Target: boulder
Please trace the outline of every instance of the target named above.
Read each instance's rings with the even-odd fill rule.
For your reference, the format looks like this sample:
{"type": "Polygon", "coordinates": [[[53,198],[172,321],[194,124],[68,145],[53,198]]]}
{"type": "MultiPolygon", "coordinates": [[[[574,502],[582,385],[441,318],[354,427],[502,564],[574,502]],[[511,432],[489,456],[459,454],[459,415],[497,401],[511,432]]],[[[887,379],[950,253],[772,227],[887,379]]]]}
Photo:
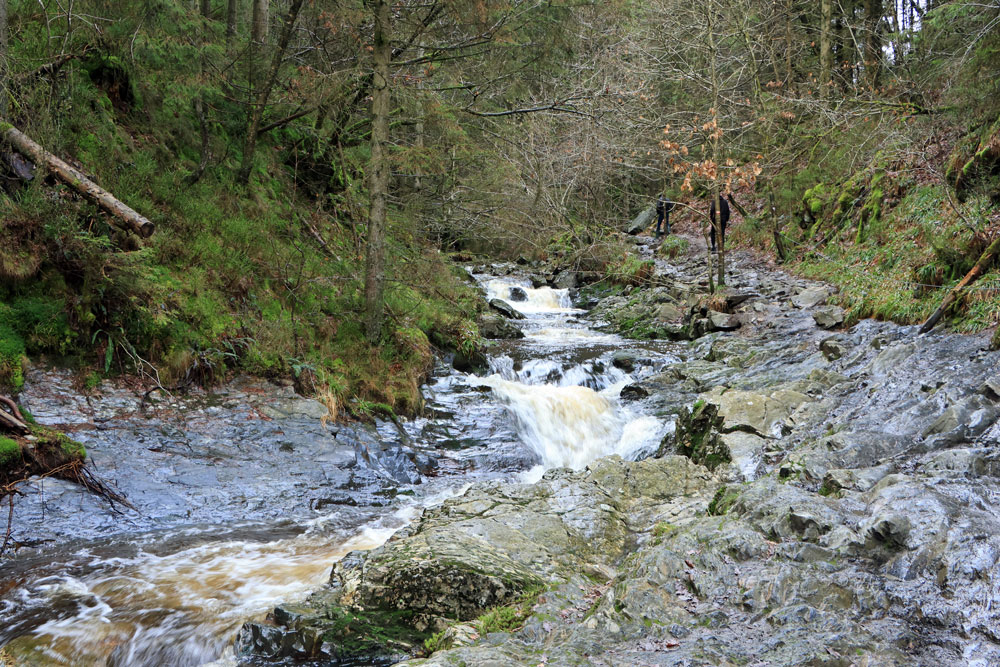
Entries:
{"type": "Polygon", "coordinates": [[[840,306],[822,306],[814,309],[812,313],[813,319],[819,327],[826,329],[831,329],[843,323],[845,318],[845,311],[840,306]]]}
{"type": "Polygon", "coordinates": [[[577,287],[578,282],[577,273],[569,270],[563,270],[556,275],[553,281],[553,287],[560,289],[572,289],[577,287]]]}
{"type": "Polygon", "coordinates": [[[509,290],[509,297],[511,301],[518,302],[523,302],[527,301],[528,297],[527,293],[522,287],[516,286],[512,286],[509,290]]]}
{"type": "Polygon", "coordinates": [[[768,395],[750,391],[730,390],[723,393],[712,392],[704,396],[706,400],[717,405],[719,415],[723,418],[722,431],[742,431],[754,433],[765,438],[780,437],[786,429],[784,422],[800,405],[813,399],[807,395],[791,390],[780,390],[768,395]]]}
{"type": "Polygon", "coordinates": [[[612,365],[628,373],[635,371],[635,366],[638,360],[638,356],[635,352],[628,350],[620,350],[615,352],[612,358],[612,365]]]}
{"type": "Polygon", "coordinates": [[[480,318],[479,325],[480,334],[485,338],[490,339],[499,339],[504,340],[524,338],[525,334],[518,326],[506,319],[498,315],[492,314],[485,314],[480,318]]]}
{"type": "Polygon", "coordinates": [[[843,357],[847,350],[841,339],[837,336],[832,336],[821,341],[819,345],[819,348],[825,358],[829,361],[836,361],[843,357]]]}
{"type": "Polygon", "coordinates": [[[655,207],[655,203],[637,215],[626,227],[626,233],[630,235],[637,235],[649,228],[654,221],[656,216],[655,207]]]}
{"type": "Polygon", "coordinates": [[[832,289],[827,286],[804,288],[791,298],[791,303],[798,308],[805,309],[824,304],[832,293],[832,289]]]}
{"type": "Polygon", "coordinates": [[[666,322],[674,322],[682,319],[684,314],[683,310],[675,304],[671,303],[663,303],[657,307],[655,318],[658,320],[666,322]]]}
{"type": "Polygon", "coordinates": [[[525,319],[525,315],[511,306],[510,304],[500,299],[494,298],[489,301],[489,306],[508,319],[525,319]]]}
{"type": "Polygon", "coordinates": [[[738,329],[741,325],[739,317],[735,315],[723,313],[715,311],[709,311],[707,319],[709,323],[708,329],[711,331],[732,331],[738,329]]]}
{"type": "Polygon", "coordinates": [[[643,385],[636,383],[625,386],[620,393],[620,398],[624,400],[639,400],[649,396],[649,391],[643,385]]]}

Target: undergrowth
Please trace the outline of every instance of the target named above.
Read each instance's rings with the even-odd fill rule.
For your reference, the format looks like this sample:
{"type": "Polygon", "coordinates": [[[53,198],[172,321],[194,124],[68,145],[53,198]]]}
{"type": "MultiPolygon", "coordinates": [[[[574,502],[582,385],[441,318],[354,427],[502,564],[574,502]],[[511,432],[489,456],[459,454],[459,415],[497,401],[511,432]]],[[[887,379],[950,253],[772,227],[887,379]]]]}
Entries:
{"type": "MultiPolygon", "coordinates": [[[[28,360],[44,355],[80,357],[99,376],[137,372],[164,385],[219,382],[235,369],[269,378],[291,377],[302,392],[316,394],[335,408],[356,398],[405,415],[420,409],[419,385],[431,368],[433,348],[477,350],[481,344],[474,320],[479,301],[473,289],[453,274],[447,258],[416,239],[404,211],[391,220],[387,294],[388,322],[383,340],[367,341],[362,328],[363,223],[363,153],[347,149],[327,202],[308,196],[284,161],[282,142],[295,139],[279,132],[258,156],[252,188],[236,184],[246,110],[228,97],[224,79],[206,79],[200,70],[200,49],[223,49],[222,22],[203,23],[186,3],[166,1],[156,10],[105,26],[98,42],[86,29],[74,31],[66,48],[89,54],[67,64],[53,81],[28,79],[12,102],[11,122],[52,152],[81,166],[107,190],[157,223],[157,232],[145,243],[114,228],[104,215],[63,186],[46,183],[15,184],[0,194],[0,390],[20,390],[28,360]],[[200,127],[192,109],[199,96],[215,109],[210,135],[211,161],[202,178],[192,185],[188,179],[200,158],[200,127]],[[206,46],[195,43],[186,35],[208,29],[206,46]]],[[[44,21],[29,21],[19,26],[19,40],[11,43],[14,64],[44,62],[50,37],[44,21]]]]}

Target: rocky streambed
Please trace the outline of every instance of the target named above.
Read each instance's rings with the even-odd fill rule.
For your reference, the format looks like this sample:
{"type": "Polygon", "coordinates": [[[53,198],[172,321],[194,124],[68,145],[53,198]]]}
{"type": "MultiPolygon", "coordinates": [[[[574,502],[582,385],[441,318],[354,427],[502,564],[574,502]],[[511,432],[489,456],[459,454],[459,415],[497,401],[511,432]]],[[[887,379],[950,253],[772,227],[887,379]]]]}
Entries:
{"type": "Polygon", "coordinates": [[[238,645],[247,654],[319,658],[321,664],[390,663],[416,651],[428,637],[424,654],[406,665],[1000,665],[1000,354],[987,351],[987,336],[917,335],[916,328],[865,320],[848,330],[830,331],[843,316],[827,287],[755,268],[751,258],[736,254],[731,285],[739,295],[725,313],[702,310],[696,297],[702,265],[697,255],[658,265],[657,287],[609,297],[592,312],[621,330],[637,327],[676,339],[703,333],[626,390],[634,410],[673,421],[655,455],[635,462],[612,455],[580,469],[552,468],[535,484],[486,481],[430,510],[375,551],[351,553],[337,564],[329,583],[302,604],[277,608],[268,622],[244,625],[238,645]]]}
{"type": "Polygon", "coordinates": [[[843,331],[830,288],[757,267],[752,258],[735,253],[729,299],[705,302],[701,254],[658,261],[654,286],[601,294],[591,289],[575,290],[551,289],[510,267],[480,267],[488,295],[528,317],[488,321],[498,341],[478,377],[442,364],[426,389],[427,411],[420,419],[369,427],[323,423],[324,406],[268,384],[243,380],[213,391],[143,403],[134,391],[112,386],[82,399],[62,371],[36,371],[25,398],[40,421],[71,427],[105,476],[117,482],[140,511],[118,514],[61,482],[42,481],[16,504],[19,551],[0,573],[1,654],[24,664],[199,665],[291,663],[453,665],[990,665],[1000,663],[1000,424],[1000,355],[986,350],[987,338],[934,333],[917,337],[916,328],[866,321],[843,331]],[[626,341],[620,332],[652,338],[626,341]]]}

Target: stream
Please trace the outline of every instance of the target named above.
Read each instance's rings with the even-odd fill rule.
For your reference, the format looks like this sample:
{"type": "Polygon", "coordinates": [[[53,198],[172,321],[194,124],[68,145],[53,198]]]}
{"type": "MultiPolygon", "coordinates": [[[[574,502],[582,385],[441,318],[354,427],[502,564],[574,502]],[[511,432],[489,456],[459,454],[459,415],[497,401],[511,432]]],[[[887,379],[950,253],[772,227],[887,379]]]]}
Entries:
{"type": "Polygon", "coordinates": [[[64,428],[85,444],[97,472],[125,492],[138,511],[115,510],[67,482],[37,479],[14,504],[13,538],[21,546],[0,572],[0,647],[19,665],[236,665],[232,639],[245,621],[261,617],[278,603],[301,599],[328,579],[332,564],[350,551],[376,548],[426,509],[463,492],[473,482],[494,479],[536,481],[551,468],[581,469],[596,458],[616,453],[629,460],[651,455],[672,425],[673,416],[642,413],[619,398],[622,388],[679,359],[677,343],[628,341],[596,330],[571,303],[567,289],[533,288],[527,279],[476,274],[490,298],[501,298],[526,315],[523,340],[497,341],[490,349],[489,372],[481,376],[462,374],[441,361],[424,390],[426,408],[421,418],[367,427],[321,422],[325,407],[286,388],[242,377],[216,389],[141,401],[135,391],[105,382],[94,396],[81,395],[70,372],[56,369],[33,370],[21,399],[40,422],[64,428]]]}

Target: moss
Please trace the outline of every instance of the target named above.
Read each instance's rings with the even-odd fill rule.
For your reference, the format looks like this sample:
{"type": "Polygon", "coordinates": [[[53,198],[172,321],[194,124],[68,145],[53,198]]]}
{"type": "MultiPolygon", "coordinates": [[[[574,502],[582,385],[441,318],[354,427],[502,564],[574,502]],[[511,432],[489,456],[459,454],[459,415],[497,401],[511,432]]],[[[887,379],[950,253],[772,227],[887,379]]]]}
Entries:
{"type": "Polygon", "coordinates": [[[20,447],[16,441],[12,439],[4,437],[0,437],[0,467],[4,467],[12,465],[20,461],[22,456],[20,447]]]}
{"type": "Polygon", "coordinates": [[[429,633],[417,631],[412,625],[414,613],[406,610],[374,611],[367,610],[363,611],[349,610],[339,606],[330,606],[325,613],[326,621],[322,640],[336,644],[339,656],[363,656],[403,650],[408,651],[421,644],[430,637],[429,633]]]}
{"type": "Polygon", "coordinates": [[[722,516],[727,514],[735,504],[739,497],[738,490],[723,484],[716,492],[709,504],[706,512],[711,516],[722,516]]]}
{"type": "Polygon", "coordinates": [[[678,417],[674,440],[677,452],[687,456],[693,461],[713,470],[721,464],[729,462],[731,458],[728,448],[722,441],[718,432],[723,420],[718,414],[718,406],[702,401],[697,401],[690,411],[682,410],[678,417]]]}
{"type": "Polygon", "coordinates": [[[494,632],[513,632],[523,627],[524,623],[531,615],[540,595],[547,589],[543,586],[536,586],[526,590],[517,601],[511,604],[492,609],[479,617],[474,624],[480,635],[484,635],[494,632]]]}
{"type": "Polygon", "coordinates": [[[802,202],[806,210],[813,219],[817,220],[821,217],[823,210],[826,205],[829,195],[827,187],[824,183],[819,183],[811,188],[806,190],[802,198],[802,202]]]}

